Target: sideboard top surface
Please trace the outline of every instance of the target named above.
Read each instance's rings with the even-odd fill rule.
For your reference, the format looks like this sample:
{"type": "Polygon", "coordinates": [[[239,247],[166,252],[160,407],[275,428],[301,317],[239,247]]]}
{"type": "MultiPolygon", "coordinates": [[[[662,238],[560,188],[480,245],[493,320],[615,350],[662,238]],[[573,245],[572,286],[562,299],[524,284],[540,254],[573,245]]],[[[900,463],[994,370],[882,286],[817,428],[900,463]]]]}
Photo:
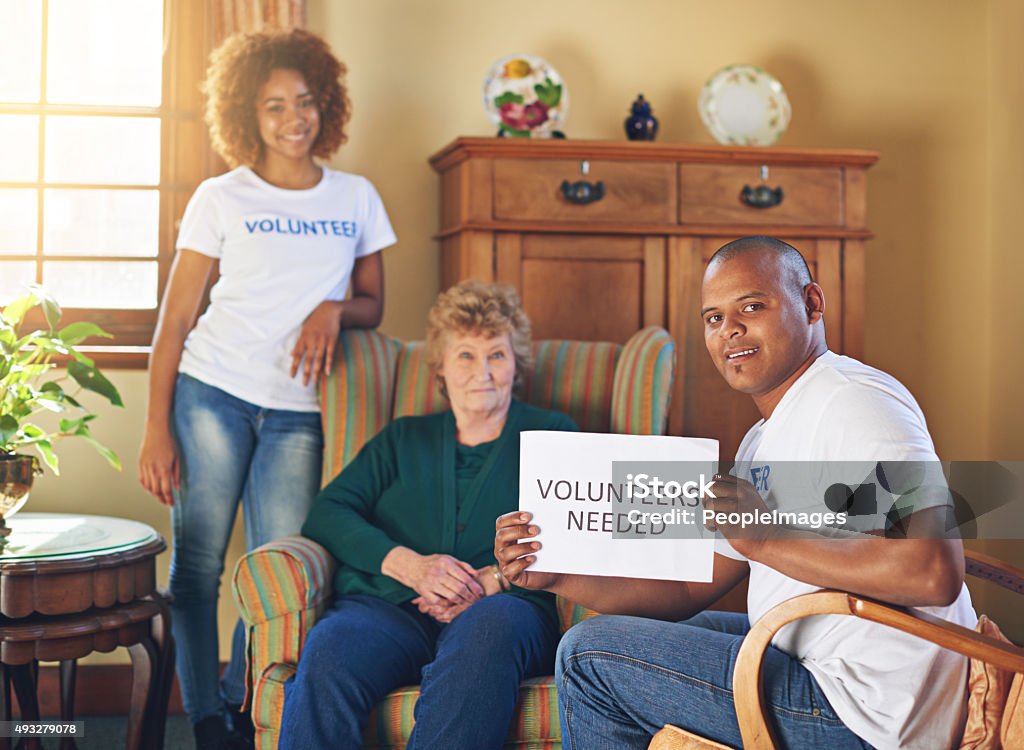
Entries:
{"type": "Polygon", "coordinates": [[[646,161],[667,161],[805,166],[871,167],[880,156],[876,151],[856,149],[756,147],[597,140],[541,139],[478,137],[459,137],[430,157],[430,165],[440,173],[469,158],[503,158],[600,159],[646,161]]]}

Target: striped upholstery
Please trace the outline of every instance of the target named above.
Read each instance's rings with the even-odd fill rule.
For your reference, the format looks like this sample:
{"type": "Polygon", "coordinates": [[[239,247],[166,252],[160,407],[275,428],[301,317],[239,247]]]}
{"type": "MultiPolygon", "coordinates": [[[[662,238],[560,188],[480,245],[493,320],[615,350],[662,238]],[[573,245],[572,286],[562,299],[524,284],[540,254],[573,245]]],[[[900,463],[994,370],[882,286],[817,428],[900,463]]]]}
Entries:
{"type": "Polygon", "coordinates": [[[316,606],[325,598],[330,598],[330,586],[336,564],[332,556],[319,544],[300,536],[281,539],[263,547],[262,555],[247,555],[240,560],[234,572],[233,588],[243,618],[254,625],[269,621],[283,615],[316,606]]]}
{"type": "Polygon", "coordinates": [[[611,433],[664,435],[668,416],[669,398],[672,388],[676,363],[675,344],[667,332],[657,327],[648,327],[635,334],[623,347],[619,366],[615,372],[610,420],[611,433]]]}
{"type": "MultiPolygon", "coordinates": [[[[302,645],[307,634],[329,605],[332,597],[331,581],[336,564],[334,559],[321,545],[303,537],[297,536],[281,539],[259,548],[262,554],[250,554],[243,557],[234,569],[232,590],[248,633],[247,686],[254,684],[251,678],[256,665],[279,664],[297,664],[302,645]]],[[[254,706],[260,706],[259,700],[254,700],[254,706]]]]}
{"type": "MultiPolygon", "coordinates": [[[[556,750],[561,747],[557,697],[553,675],[526,680],[520,687],[520,697],[507,739],[504,746],[505,750],[556,750]]],[[[404,748],[409,738],[414,724],[413,711],[420,692],[418,686],[407,686],[391,692],[371,713],[363,745],[364,749],[404,748]]]]}
{"type": "Polygon", "coordinates": [[[597,615],[598,613],[559,596],[556,599],[556,609],[561,633],[563,633],[575,625],[581,622],[597,615]]]}
{"type": "Polygon", "coordinates": [[[280,731],[280,720],[283,712],[284,700],[284,684],[295,674],[297,661],[289,663],[272,663],[261,672],[253,687],[251,716],[256,732],[256,750],[277,750],[280,731]]]}
{"type": "MultiPolygon", "coordinates": [[[[557,697],[553,675],[526,680],[520,687],[520,696],[504,750],[557,750],[561,747],[557,697]]],[[[407,686],[393,691],[371,712],[364,740],[364,749],[405,748],[413,727],[413,711],[420,692],[418,686],[407,686]]],[[[257,747],[261,750],[271,750],[277,747],[279,735],[278,720],[283,710],[284,698],[284,684],[296,671],[294,666],[274,663],[262,673],[254,695],[253,721],[258,733],[257,747]]]]}
{"type": "MultiPolygon", "coordinates": [[[[527,381],[524,398],[530,403],[567,412],[583,430],[657,434],[664,433],[675,364],[675,346],[665,330],[650,327],[635,334],[624,346],[606,342],[541,341],[535,345],[536,364],[527,381]]],[[[294,672],[305,636],[330,602],[334,561],[322,547],[299,536],[271,542],[249,553],[236,565],[233,589],[248,632],[250,674],[259,675],[252,688],[253,716],[259,750],[276,749],[283,703],[283,685],[294,672]]],[[[342,333],[332,374],[320,383],[325,439],[324,482],[328,481],[393,417],[437,411],[446,407],[425,365],[423,342],[403,343],[373,331],[347,330],[342,333]]],[[[519,750],[558,750],[560,746],[557,702],[552,677],[525,681],[507,747],[519,750]]],[[[395,690],[372,712],[365,747],[402,748],[408,739],[418,687],[395,690]]],[[[562,631],[596,613],[559,598],[557,606],[562,631]]]]}
{"type": "Polygon", "coordinates": [[[323,431],[325,439],[322,484],[326,485],[354,457],[365,442],[378,433],[391,418],[393,386],[400,346],[398,341],[383,336],[375,331],[348,328],[339,338],[332,374],[320,383],[320,396],[323,431]]]}
{"type": "Polygon", "coordinates": [[[425,358],[426,349],[425,342],[409,342],[403,346],[400,355],[394,389],[394,400],[393,419],[405,416],[436,413],[448,408],[447,400],[442,396],[434,378],[431,377],[425,358]]]}
{"type": "Polygon", "coordinates": [[[525,400],[538,406],[558,410],[568,414],[584,432],[608,432],[615,369],[622,347],[608,342],[544,341],[535,345],[535,366],[527,381],[525,400]]]}

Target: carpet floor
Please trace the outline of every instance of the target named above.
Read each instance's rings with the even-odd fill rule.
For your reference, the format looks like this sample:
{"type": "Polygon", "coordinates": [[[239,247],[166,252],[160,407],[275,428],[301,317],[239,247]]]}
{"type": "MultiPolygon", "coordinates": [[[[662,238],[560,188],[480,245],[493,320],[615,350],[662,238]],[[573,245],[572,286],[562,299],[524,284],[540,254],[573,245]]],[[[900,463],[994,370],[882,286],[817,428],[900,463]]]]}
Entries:
{"type": "MultiPolygon", "coordinates": [[[[76,719],[84,723],[84,732],[82,737],[76,740],[78,750],[114,750],[125,747],[125,734],[127,726],[127,718],[122,716],[84,716],[76,719]]],[[[184,715],[172,715],[167,718],[164,746],[165,750],[195,750],[190,723],[184,715]]],[[[45,750],[57,750],[59,739],[47,738],[42,740],[45,750]]]]}

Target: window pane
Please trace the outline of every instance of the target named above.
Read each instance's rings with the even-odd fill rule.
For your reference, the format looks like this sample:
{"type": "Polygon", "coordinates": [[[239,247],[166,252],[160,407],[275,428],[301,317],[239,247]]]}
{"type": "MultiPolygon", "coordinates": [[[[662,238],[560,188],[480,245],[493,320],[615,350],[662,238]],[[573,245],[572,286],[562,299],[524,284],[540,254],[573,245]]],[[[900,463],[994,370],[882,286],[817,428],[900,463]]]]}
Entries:
{"type": "MultiPolygon", "coordinates": [[[[12,254],[35,255],[37,240],[37,192],[33,189],[0,189],[0,254],[12,254]]],[[[2,268],[7,268],[9,264],[5,263],[2,268]]]]}
{"type": "Polygon", "coordinates": [[[69,262],[53,261],[44,263],[43,270],[44,286],[65,308],[127,309],[132,308],[155,308],[157,304],[157,262],[69,262]]]}
{"type": "Polygon", "coordinates": [[[41,0],[0,0],[0,88],[0,101],[11,102],[38,102],[40,97],[40,85],[42,6],[41,0]]]}
{"type": "Polygon", "coordinates": [[[38,179],[38,117],[27,115],[0,115],[0,181],[34,181],[38,179]]]}
{"type": "Polygon", "coordinates": [[[62,116],[46,117],[46,141],[45,176],[48,181],[59,182],[127,184],[158,184],[160,172],[160,123],[158,118],[62,116]]]}
{"type": "Polygon", "coordinates": [[[48,42],[47,101],[55,103],[159,106],[161,99],[161,60],[163,44],[163,3],[159,0],[48,0],[48,42]]]}
{"type": "Polygon", "coordinates": [[[72,254],[156,257],[158,252],[159,193],[155,190],[69,190],[49,189],[44,192],[44,220],[43,243],[44,252],[54,254],[72,254]]]}
{"type": "Polygon", "coordinates": [[[35,263],[30,261],[0,261],[0,306],[5,305],[13,299],[25,293],[28,285],[35,282],[35,263]]]}

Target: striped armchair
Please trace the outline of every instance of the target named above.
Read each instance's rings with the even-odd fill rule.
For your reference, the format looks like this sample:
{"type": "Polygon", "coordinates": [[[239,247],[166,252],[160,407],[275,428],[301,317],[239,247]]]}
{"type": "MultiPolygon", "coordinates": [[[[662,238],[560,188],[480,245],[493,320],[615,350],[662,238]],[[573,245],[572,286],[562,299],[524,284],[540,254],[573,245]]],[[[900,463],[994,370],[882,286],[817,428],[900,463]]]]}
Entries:
{"type": "MultiPolygon", "coordinates": [[[[261,546],[240,560],[234,572],[233,591],[247,627],[251,706],[258,750],[277,748],[285,682],[294,674],[305,637],[332,600],[331,582],[336,562],[320,545],[301,537],[290,537],[261,546]]],[[[541,341],[535,344],[536,364],[526,383],[524,401],[570,414],[582,431],[642,434],[664,434],[676,358],[673,340],[663,329],[651,327],[637,332],[624,346],[606,342],[541,341]]],[[[434,412],[447,408],[427,372],[423,342],[401,342],[370,330],[343,331],[332,375],[320,385],[325,444],[323,483],[329,482],[388,421],[401,416],[434,412]]],[[[552,676],[529,680],[522,685],[516,715],[506,747],[521,750],[555,750],[561,747],[556,694],[552,676]]],[[[365,738],[365,748],[404,748],[411,731],[418,686],[407,686],[393,692],[372,712],[365,738]]],[[[563,631],[592,613],[561,599],[557,605],[563,631]]]]}

